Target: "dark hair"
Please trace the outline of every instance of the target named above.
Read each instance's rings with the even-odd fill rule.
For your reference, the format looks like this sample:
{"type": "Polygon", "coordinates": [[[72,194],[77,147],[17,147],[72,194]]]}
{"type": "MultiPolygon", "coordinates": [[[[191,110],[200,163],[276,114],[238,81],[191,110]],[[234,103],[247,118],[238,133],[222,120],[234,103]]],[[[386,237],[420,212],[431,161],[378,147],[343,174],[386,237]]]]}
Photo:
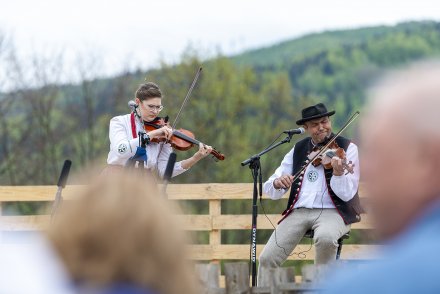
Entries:
{"type": "Polygon", "coordinates": [[[148,83],[141,84],[137,90],[136,89],[135,97],[142,101],[147,100],[151,98],[162,98],[162,93],[158,85],[154,83],[150,82],[146,82],[148,83]]]}

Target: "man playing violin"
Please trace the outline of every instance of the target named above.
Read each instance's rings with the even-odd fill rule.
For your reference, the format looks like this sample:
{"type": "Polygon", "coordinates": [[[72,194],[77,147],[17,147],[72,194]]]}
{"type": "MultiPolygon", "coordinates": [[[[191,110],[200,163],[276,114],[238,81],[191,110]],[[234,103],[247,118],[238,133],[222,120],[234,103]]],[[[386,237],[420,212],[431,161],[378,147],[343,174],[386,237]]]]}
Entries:
{"type": "MultiPolygon", "coordinates": [[[[110,122],[109,132],[110,144],[110,151],[107,159],[107,163],[112,166],[124,166],[130,158],[134,155],[139,144],[138,132],[144,133],[144,122],[153,122],[158,116],[159,112],[163,109],[162,102],[162,92],[156,83],[148,82],[140,85],[135,94],[135,104],[134,111],[130,114],[123,115],[112,118],[110,122]]],[[[147,132],[145,136],[148,159],[145,168],[149,170],[155,170],[162,178],[165,171],[169,156],[172,151],[171,145],[165,142],[156,143],[151,140],[158,139],[164,141],[160,139],[170,139],[173,134],[173,130],[165,124],[163,127],[147,132]]],[[[177,162],[174,167],[173,176],[179,175],[187,170],[200,160],[210,154],[212,150],[211,146],[200,144],[199,149],[193,156],[187,159],[177,162]]]]}
{"type": "Polygon", "coordinates": [[[327,263],[335,259],[338,246],[337,240],[350,230],[350,223],[359,222],[361,209],[359,204],[358,189],[360,172],[357,146],[344,137],[338,136],[335,140],[339,147],[344,149],[347,161],[352,161],[353,173],[347,173],[344,169],[343,160],[335,155],[331,159],[331,167],[325,170],[322,165],[316,166],[310,164],[308,156],[312,151],[325,145],[333,135],[330,117],[335,111],[328,112],[324,104],[320,103],[302,110],[302,118],[295,123],[303,126],[309,137],[297,142],[293,148],[285,156],[280,165],[275,172],[264,184],[263,191],[274,200],[280,199],[290,188],[290,194],[287,209],[283,212],[283,216],[274,232],[259,257],[259,276],[262,268],[272,268],[280,266],[291,253],[307,231],[314,230],[314,242],[316,250],[315,263],[320,264],[327,263]],[[303,166],[308,164],[307,167],[295,181],[293,175],[300,171],[303,166]]]}

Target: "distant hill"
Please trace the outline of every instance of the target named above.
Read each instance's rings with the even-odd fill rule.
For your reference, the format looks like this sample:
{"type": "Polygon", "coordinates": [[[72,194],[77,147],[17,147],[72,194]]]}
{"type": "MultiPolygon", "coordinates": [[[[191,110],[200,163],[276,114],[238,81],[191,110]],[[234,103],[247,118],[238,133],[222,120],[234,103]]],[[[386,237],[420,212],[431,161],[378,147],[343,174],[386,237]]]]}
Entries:
{"type": "MultiPolygon", "coordinates": [[[[432,21],[423,22],[408,22],[399,24],[395,26],[381,26],[348,30],[330,31],[308,35],[302,37],[263,48],[245,52],[231,58],[235,63],[242,66],[251,66],[257,72],[261,74],[271,72],[283,72],[288,74],[293,90],[292,97],[306,97],[310,100],[323,101],[335,108],[341,113],[348,114],[364,105],[365,91],[385,70],[403,65],[409,62],[427,58],[438,58],[440,54],[440,23],[432,21]]],[[[338,116],[337,122],[342,123],[344,116],[338,116]]]]}
{"type": "Polygon", "coordinates": [[[247,51],[241,54],[232,57],[233,61],[239,64],[260,67],[270,67],[281,68],[294,59],[296,59],[315,54],[319,52],[343,46],[352,46],[357,45],[389,36],[400,33],[409,34],[415,34],[428,31],[438,31],[440,27],[440,23],[432,21],[425,21],[423,22],[409,22],[401,23],[395,26],[378,26],[346,30],[325,31],[318,33],[308,34],[301,37],[265,47],[247,51]]]}

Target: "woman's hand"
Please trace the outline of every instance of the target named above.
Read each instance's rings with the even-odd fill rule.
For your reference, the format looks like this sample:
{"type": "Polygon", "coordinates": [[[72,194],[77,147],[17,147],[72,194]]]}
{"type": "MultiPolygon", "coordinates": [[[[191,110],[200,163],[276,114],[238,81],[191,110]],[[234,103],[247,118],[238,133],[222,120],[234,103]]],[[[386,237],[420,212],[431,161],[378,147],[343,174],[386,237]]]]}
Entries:
{"type": "Polygon", "coordinates": [[[201,143],[199,145],[199,150],[191,157],[185,160],[181,161],[181,164],[182,168],[187,169],[188,169],[191,167],[200,160],[208,155],[212,152],[212,147],[201,143]]]}
{"type": "Polygon", "coordinates": [[[212,147],[207,145],[205,145],[202,143],[199,144],[199,149],[194,156],[199,160],[209,155],[212,151],[212,147]]]}
{"type": "Polygon", "coordinates": [[[150,139],[156,138],[157,139],[161,139],[165,138],[168,140],[170,139],[173,134],[173,130],[171,128],[167,126],[164,126],[160,128],[149,132],[148,133],[148,137],[149,135],[150,139]]]}

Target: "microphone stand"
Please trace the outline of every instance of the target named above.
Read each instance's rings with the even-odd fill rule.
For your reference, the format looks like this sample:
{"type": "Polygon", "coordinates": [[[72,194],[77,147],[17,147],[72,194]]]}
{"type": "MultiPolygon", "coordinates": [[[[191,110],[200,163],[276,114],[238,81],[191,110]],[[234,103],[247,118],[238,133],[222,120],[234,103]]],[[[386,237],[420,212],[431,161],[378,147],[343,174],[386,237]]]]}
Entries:
{"type": "Polygon", "coordinates": [[[62,169],[57,185],[57,191],[55,197],[55,199],[52,206],[51,215],[51,221],[52,221],[63,201],[62,193],[62,189],[65,188],[65,187],[70,170],[70,169],[72,162],[69,160],[65,160],[62,169]]]}
{"type": "Polygon", "coordinates": [[[171,152],[167,163],[166,169],[164,173],[163,179],[162,194],[163,195],[167,198],[168,198],[167,189],[168,184],[172,177],[173,172],[176,161],[177,156],[175,152],[171,152]]]}
{"type": "Polygon", "coordinates": [[[258,195],[262,198],[262,177],[261,168],[260,157],[265,154],[283,144],[288,143],[292,140],[293,133],[288,133],[287,137],[281,141],[268,147],[259,153],[252,156],[241,163],[242,167],[248,165],[251,170],[253,178],[253,189],[252,212],[252,227],[250,243],[250,254],[251,268],[252,286],[255,287],[257,282],[256,267],[256,253],[257,225],[258,207],[257,203],[258,195]]]}
{"type": "Polygon", "coordinates": [[[147,142],[146,133],[144,132],[139,131],[138,134],[139,141],[139,145],[136,150],[135,155],[134,155],[130,158],[128,160],[125,164],[125,168],[139,168],[143,170],[142,173],[146,173],[144,164],[147,163],[148,158],[146,150],[147,142]],[[136,163],[138,164],[136,167],[136,163]]]}

